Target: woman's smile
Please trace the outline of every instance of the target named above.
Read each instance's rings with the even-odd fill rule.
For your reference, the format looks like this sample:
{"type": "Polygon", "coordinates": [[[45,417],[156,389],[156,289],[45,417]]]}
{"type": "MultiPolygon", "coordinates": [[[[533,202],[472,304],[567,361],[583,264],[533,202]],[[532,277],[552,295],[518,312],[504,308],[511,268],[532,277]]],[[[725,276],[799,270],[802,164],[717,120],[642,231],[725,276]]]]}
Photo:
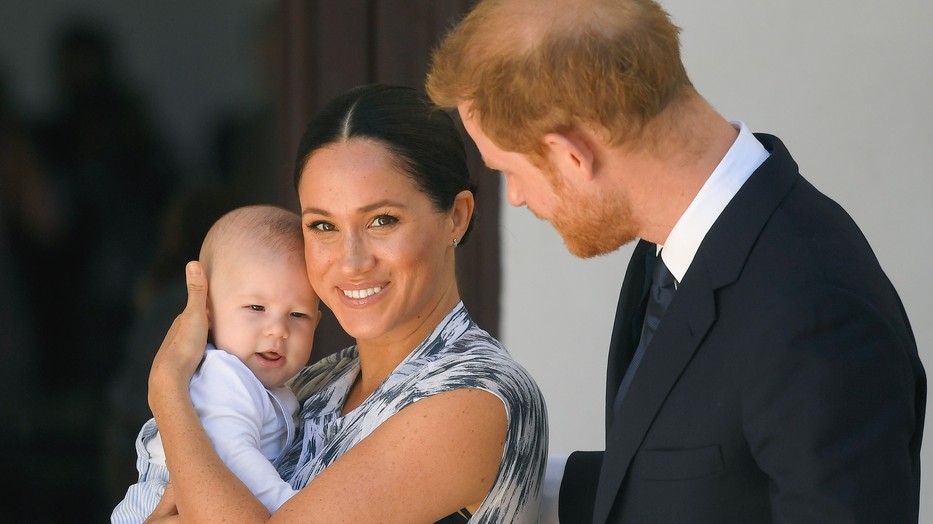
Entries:
{"type": "Polygon", "coordinates": [[[377,286],[364,289],[344,289],[342,290],[345,296],[352,299],[364,299],[377,294],[383,290],[383,286],[377,286]]]}

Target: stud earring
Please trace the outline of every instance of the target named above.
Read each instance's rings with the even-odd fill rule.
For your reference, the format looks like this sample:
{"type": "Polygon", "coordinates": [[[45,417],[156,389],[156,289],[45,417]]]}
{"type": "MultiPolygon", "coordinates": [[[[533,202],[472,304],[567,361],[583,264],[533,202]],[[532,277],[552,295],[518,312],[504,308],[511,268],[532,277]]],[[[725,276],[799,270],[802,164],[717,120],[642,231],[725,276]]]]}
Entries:
{"type": "Polygon", "coordinates": [[[457,248],[459,244],[459,240],[455,238],[454,238],[451,245],[452,245],[452,247],[456,249],[457,248]]]}

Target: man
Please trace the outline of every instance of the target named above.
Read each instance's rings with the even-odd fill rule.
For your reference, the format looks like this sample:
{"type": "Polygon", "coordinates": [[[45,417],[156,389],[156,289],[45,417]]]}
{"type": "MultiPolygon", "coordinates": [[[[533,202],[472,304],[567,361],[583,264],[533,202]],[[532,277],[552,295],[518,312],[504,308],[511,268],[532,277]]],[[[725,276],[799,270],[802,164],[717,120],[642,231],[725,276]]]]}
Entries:
{"type": "Polygon", "coordinates": [[[552,223],[572,253],[583,258],[605,253],[640,238],[624,278],[609,353],[606,406],[606,451],[572,453],[563,471],[559,502],[560,522],[917,522],[919,507],[919,456],[927,385],[908,320],[897,295],[857,226],[839,206],[804,181],[782,141],[720,117],[692,87],[680,59],[678,31],[665,11],[652,0],[481,0],[436,51],[426,88],[439,107],[456,108],[489,167],[503,172],[509,201],[552,223]]]}

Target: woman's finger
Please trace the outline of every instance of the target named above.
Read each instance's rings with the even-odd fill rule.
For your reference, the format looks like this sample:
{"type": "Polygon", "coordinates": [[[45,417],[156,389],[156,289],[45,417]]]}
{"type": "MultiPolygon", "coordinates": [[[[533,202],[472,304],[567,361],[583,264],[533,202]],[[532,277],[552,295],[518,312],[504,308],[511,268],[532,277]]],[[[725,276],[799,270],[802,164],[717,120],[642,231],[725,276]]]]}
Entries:
{"type": "Polygon", "coordinates": [[[192,314],[199,314],[203,313],[205,322],[206,322],[207,286],[207,280],[200,262],[198,261],[191,261],[186,266],[186,281],[188,293],[188,299],[186,307],[186,313],[190,309],[192,314]]]}
{"type": "Polygon", "coordinates": [[[146,520],[144,524],[153,524],[166,521],[168,518],[178,514],[172,485],[169,481],[162,496],[151,514],[146,520]]]}
{"type": "Polygon", "coordinates": [[[201,264],[195,260],[186,264],[186,279],[188,294],[187,304],[181,315],[177,318],[163,343],[163,348],[168,344],[168,351],[177,364],[193,373],[203,354],[208,334],[207,291],[208,283],[201,264]]]}
{"type": "Polygon", "coordinates": [[[208,334],[207,291],[208,283],[201,264],[197,261],[186,264],[186,278],[188,293],[188,300],[185,308],[172,324],[155,357],[150,374],[149,387],[150,406],[153,407],[153,395],[158,395],[158,390],[161,379],[187,384],[203,356],[208,334]]]}

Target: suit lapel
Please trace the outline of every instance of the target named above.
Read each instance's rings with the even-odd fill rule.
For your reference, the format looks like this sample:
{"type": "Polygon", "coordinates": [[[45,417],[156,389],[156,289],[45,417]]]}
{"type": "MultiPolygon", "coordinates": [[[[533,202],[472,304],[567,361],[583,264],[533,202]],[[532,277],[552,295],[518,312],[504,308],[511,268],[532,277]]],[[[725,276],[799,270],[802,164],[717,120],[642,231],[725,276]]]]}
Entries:
{"type": "Polygon", "coordinates": [[[610,429],[614,415],[613,408],[615,401],[615,396],[627,366],[633,355],[637,344],[637,333],[632,331],[637,319],[643,318],[643,301],[647,292],[646,286],[647,274],[645,265],[646,255],[656,249],[656,245],[640,240],[634,250],[626,271],[617,307],[609,348],[610,348],[607,367],[606,405],[606,429],[610,429]]]}
{"type": "MultiPolygon", "coordinates": [[[[715,304],[712,290],[707,282],[700,282],[696,279],[689,286],[684,285],[677,291],[649,347],[634,380],[607,433],[607,445],[600,474],[594,512],[595,522],[605,522],[633,457],[669,392],[687,365],[715,319],[715,304]]],[[[691,268],[691,279],[696,276],[691,268]]]]}
{"type": "MultiPolygon", "coordinates": [[[[607,417],[607,438],[594,507],[594,523],[606,522],[633,458],[665,400],[716,320],[716,291],[738,279],[750,251],[765,224],[792,186],[800,179],[797,167],[780,141],[768,135],[755,135],[772,154],[749,179],[723,211],[704,239],[689,269],[675,295],[649,347],[628,393],[618,412],[607,417]]],[[[607,397],[607,412],[613,409],[609,396],[613,398],[622,374],[611,365],[618,366],[622,357],[613,358],[613,353],[628,351],[629,359],[635,346],[623,332],[630,324],[635,281],[640,283],[644,278],[644,254],[636,249],[628,270],[640,267],[640,272],[632,276],[626,275],[620,305],[626,307],[617,318],[613,331],[607,397]]]]}

